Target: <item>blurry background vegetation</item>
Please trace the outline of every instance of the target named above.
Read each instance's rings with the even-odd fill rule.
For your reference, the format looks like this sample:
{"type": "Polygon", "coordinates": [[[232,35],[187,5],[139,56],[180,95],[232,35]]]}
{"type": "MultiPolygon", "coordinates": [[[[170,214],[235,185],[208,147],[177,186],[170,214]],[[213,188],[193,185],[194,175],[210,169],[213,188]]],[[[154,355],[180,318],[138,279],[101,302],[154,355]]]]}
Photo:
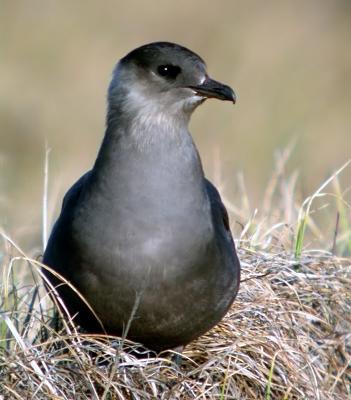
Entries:
{"type": "MultiPolygon", "coordinates": [[[[298,185],[302,198],[311,194],[324,179],[351,157],[351,1],[299,1],[225,0],[130,1],[46,0],[9,1],[1,0],[0,5],[0,225],[27,246],[40,245],[43,169],[46,138],[50,148],[50,219],[58,212],[64,191],[93,164],[104,130],[106,88],[115,62],[133,48],[151,41],[164,40],[178,42],[200,54],[206,60],[211,76],[233,87],[239,96],[237,105],[210,100],[196,111],[190,129],[199,148],[207,175],[216,178],[215,166],[220,164],[223,186],[234,205],[239,200],[235,197],[238,171],[243,173],[250,201],[250,208],[260,207],[263,192],[274,168],[274,152],[297,140],[288,166],[289,171],[299,170],[298,185]]],[[[341,175],[344,189],[350,185],[351,171],[350,167],[341,175]]]]}

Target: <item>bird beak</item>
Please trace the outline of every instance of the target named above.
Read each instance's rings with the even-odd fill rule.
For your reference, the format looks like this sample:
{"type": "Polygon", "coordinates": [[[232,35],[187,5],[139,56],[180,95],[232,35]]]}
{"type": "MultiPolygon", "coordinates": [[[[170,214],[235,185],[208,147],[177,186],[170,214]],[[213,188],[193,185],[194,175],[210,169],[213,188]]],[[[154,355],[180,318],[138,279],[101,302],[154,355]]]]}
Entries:
{"type": "Polygon", "coordinates": [[[196,93],[207,98],[216,98],[222,100],[226,100],[231,101],[235,104],[237,99],[236,95],[232,88],[226,85],[216,81],[208,77],[207,77],[204,82],[197,86],[188,86],[196,93]]]}

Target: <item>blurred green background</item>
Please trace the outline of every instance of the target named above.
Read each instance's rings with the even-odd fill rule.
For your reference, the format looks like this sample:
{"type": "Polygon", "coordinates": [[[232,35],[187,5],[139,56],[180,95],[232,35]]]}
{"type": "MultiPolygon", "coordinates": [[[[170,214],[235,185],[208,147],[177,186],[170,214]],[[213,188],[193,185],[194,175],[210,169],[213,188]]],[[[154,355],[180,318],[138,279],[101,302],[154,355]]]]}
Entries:
{"type": "MultiPolygon", "coordinates": [[[[0,224],[12,235],[31,244],[40,242],[45,138],[50,146],[49,217],[51,221],[59,208],[63,194],[72,183],[92,165],[104,132],[105,104],[106,91],[114,64],[131,49],[148,42],[160,40],[174,41],[192,49],[206,60],[209,72],[214,78],[232,86],[238,94],[237,105],[210,100],[196,111],[190,129],[199,148],[207,175],[218,180],[218,165],[220,165],[223,186],[234,204],[240,200],[235,198],[238,171],[243,173],[252,209],[259,207],[264,189],[274,168],[274,152],[297,140],[288,166],[289,171],[299,170],[298,185],[303,197],[311,194],[324,179],[351,157],[351,4],[350,0],[320,1],[223,0],[219,2],[206,0],[148,1],[88,1],[48,0],[4,1],[0,5],[0,224]]],[[[351,169],[347,168],[342,177],[344,189],[350,185],[351,169]]]]}

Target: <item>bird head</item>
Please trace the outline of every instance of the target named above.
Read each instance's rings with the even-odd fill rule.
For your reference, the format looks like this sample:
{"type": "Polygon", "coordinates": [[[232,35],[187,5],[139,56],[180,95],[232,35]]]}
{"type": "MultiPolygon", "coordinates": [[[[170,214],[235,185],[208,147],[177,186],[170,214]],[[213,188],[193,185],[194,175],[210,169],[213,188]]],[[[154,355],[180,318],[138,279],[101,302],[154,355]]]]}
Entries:
{"type": "Polygon", "coordinates": [[[156,42],[139,47],[132,51],[119,61],[114,71],[108,94],[109,114],[117,110],[131,116],[136,116],[142,114],[154,119],[158,116],[173,116],[177,118],[184,117],[188,119],[197,106],[209,98],[213,98],[235,102],[236,96],[233,90],[228,86],[214,80],[207,75],[205,62],[196,54],[188,49],[177,44],[165,42],[156,42]]]}

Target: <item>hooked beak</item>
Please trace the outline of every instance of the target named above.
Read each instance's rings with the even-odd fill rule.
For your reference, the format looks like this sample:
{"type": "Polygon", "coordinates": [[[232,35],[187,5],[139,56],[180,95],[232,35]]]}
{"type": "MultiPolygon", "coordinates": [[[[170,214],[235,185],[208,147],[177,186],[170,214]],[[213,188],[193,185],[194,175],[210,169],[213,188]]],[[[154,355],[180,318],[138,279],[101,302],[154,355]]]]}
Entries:
{"type": "Polygon", "coordinates": [[[216,98],[221,100],[225,100],[232,101],[235,105],[237,98],[235,92],[230,87],[212,79],[207,77],[203,83],[197,86],[187,86],[201,96],[208,98],[216,98]]]}

